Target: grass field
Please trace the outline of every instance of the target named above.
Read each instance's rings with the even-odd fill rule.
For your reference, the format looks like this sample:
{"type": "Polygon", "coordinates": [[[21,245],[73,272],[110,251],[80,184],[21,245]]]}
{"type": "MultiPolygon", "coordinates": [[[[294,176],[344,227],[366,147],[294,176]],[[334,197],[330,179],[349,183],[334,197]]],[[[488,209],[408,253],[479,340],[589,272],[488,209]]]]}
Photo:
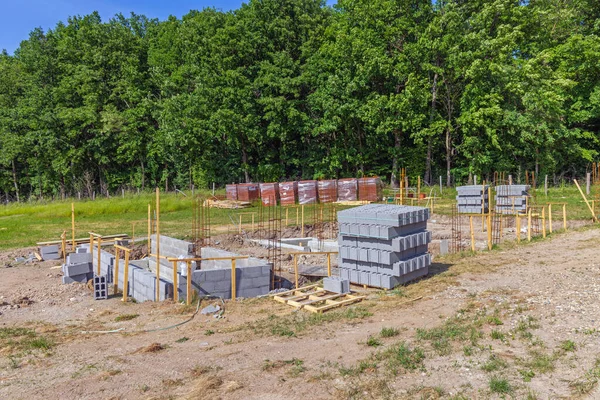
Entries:
{"type": "MultiPolygon", "coordinates": [[[[67,238],[71,238],[71,201],[61,201],[11,204],[0,206],[0,250],[4,250],[30,246],[34,246],[36,242],[58,240],[63,231],[67,231],[67,238]]],[[[134,226],[136,237],[145,236],[147,232],[147,206],[151,203],[154,210],[155,196],[149,193],[143,194],[83,201],[74,200],[76,215],[76,237],[88,237],[88,232],[93,231],[100,234],[133,233],[134,226]]],[[[176,237],[183,238],[191,236],[192,220],[192,204],[190,196],[186,197],[180,194],[161,194],[161,233],[176,237]]],[[[533,191],[535,204],[544,205],[549,202],[558,203],[567,203],[567,219],[591,219],[591,214],[575,186],[565,186],[550,189],[547,197],[540,189],[533,191]]],[[[235,210],[211,209],[211,227],[219,226],[221,231],[235,230],[234,223],[239,222],[239,213],[258,212],[260,207],[256,206],[249,209],[235,210]]],[[[457,190],[445,188],[440,197],[439,187],[433,187],[433,194],[442,198],[436,201],[435,212],[449,215],[457,190]]],[[[597,200],[600,193],[600,186],[592,188],[589,200],[596,199],[596,210],[600,208],[597,200]]],[[[305,223],[310,223],[314,214],[312,207],[305,207],[305,223]]],[[[296,209],[289,211],[289,223],[295,225],[296,209]]],[[[555,207],[553,212],[558,216],[562,212],[559,207],[555,207]]],[[[243,223],[250,223],[250,215],[245,215],[243,223]]],[[[384,195],[389,195],[390,191],[384,191],[384,195]]],[[[423,200],[419,205],[426,205],[423,200]]],[[[428,193],[430,189],[422,189],[428,193]]]]}

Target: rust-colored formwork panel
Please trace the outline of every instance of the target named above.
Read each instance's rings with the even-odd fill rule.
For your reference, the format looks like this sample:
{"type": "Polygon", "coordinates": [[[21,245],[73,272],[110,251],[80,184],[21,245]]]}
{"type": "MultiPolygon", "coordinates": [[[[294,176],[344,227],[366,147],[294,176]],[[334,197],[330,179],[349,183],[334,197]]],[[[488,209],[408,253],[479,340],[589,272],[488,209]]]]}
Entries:
{"type": "Polygon", "coordinates": [[[260,195],[259,185],[254,183],[247,183],[243,184],[238,184],[237,186],[238,200],[246,202],[252,202],[258,199],[260,195]]]}
{"type": "Polygon", "coordinates": [[[226,196],[227,200],[231,200],[235,201],[238,200],[238,194],[237,185],[235,184],[230,184],[226,185],[226,196]]]}
{"type": "Polygon", "coordinates": [[[320,203],[329,203],[337,201],[337,180],[322,180],[318,182],[318,198],[320,203]]]}
{"type": "Polygon", "coordinates": [[[359,200],[364,201],[371,201],[373,202],[382,200],[382,193],[383,185],[381,179],[378,177],[371,177],[367,178],[358,178],[358,192],[359,200]]]}
{"type": "Polygon", "coordinates": [[[298,200],[300,205],[307,204],[312,204],[317,203],[317,181],[313,180],[307,180],[303,181],[298,181],[298,200]]]}
{"type": "Polygon", "coordinates": [[[279,198],[279,183],[260,183],[260,194],[263,205],[268,206],[276,206],[279,198]]]}
{"type": "Polygon", "coordinates": [[[358,195],[358,182],[356,178],[347,178],[345,179],[339,179],[337,185],[338,188],[337,193],[337,201],[356,201],[358,198],[357,193],[358,195]]]}
{"type": "Polygon", "coordinates": [[[279,183],[280,205],[285,206],[293,205],[296,203],[298,196],[298,184],[295,180],[290,182],[283,182],[279,183]]]}

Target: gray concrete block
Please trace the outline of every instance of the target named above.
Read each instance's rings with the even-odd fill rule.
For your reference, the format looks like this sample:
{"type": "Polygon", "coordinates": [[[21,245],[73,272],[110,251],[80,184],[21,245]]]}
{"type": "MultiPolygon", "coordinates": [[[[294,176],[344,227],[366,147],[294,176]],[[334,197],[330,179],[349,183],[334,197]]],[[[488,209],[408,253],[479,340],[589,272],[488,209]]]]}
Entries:
{"type": "Polygon", "coordinates": [[[63,271],[66,277],[67,276],[75,276],[85,274],[92,272],[92,267],[91,263],[81,263],[68,265],[68,264],[63,266],[63,271]]]}
{"type": "Polygon", "coordinates": [[[331,292],[338,293],[350,293],[350,284],[349,280],[338,277],[333,276],[331,277],[327,277],[323,279],[323,289],[331,292]]]}
{"type": "Polygon", "coordinates": [[[73,282],[86,283],[88,280],[88,274],[80,274],[82,275],[67,276],[63,276],[62,279],[62,283],[64,284],[75,283],[73,282]]]}
{"type": "Polygon", "coordinates": [[[74,253],[67,255],[66,262],[68,264],[90,263],[92,262],[92,254],[90,253],[74,253]]]}

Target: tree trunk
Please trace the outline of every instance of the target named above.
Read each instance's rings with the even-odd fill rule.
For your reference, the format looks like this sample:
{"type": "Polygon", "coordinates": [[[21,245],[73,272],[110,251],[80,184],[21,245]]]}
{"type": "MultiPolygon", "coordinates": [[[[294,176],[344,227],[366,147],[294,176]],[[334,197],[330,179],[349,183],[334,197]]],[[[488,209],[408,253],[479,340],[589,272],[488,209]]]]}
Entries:
{"type": "Polygon", "coordinates": [[[12,162],[12,166],[13,182],[15,189],[17,202],[20,202],[20,197],[17,179],[15,162],[13,158],[12,162]]]}
{"type": "Polygon", "coordinates": [[[392,170],[390,184],[393,188],[399,188],[399,183],[398,176],[397,174],[399,170],[399,156],[401,141],[401,135],[397,128],[394,132],[394,152],[392,162],[392,170]]]}
{"type": "MultiPolygon", "coordinates": [[[[427,151],[426,168],[424,180],[428,185],[432,185],[432,173],[431,169],[432,149],[432,138],[429,136],[427,146],[427,151]]],[[[437,87],[438,73],[435,73],[434,76],[432,88],[432,96],[430,116],[430,126],[433,122],[435,117],[435,108],[437,96],[437,87]]]]}
{"type": "Polygon", "coordinates": [[[248,157],[245,142],[242,137],[241,143],[242,159],[243,168],[244,172],[244,178],[246,183],[250,183],[250,180],[248,168],[248,157]]]}
{"type": "Polygon", "coordinates": [[[59,184],[60,188],[61,200],[65,201],[65,184],[64,177],[62,174],[61,177],[59,184]]]}
{"type": "Polygon", "coordinates": [[[141,167],[141,182],[142,190],[144,190],[145,186],[145,169],[143,160],[140,161],[141,167]]]}
{"type": "Polygon", "coordinates": [[[448,126],[446,129],[445,145],[446,149],[446,162],[447,174],[446,179],[447,177],[447,184],[446,182],[447,187],[451,187],[451,158],[452,154],[451,141],[451,136],[450,129],[448,126]]]}
{"type": "Polygon", "coordinates": [[[168,191],[168,180],[169,182],[168,173],[168,167],[165,163],[165,169],[166,173],[165,178],[165,193],[169,192],[168,191]]]}

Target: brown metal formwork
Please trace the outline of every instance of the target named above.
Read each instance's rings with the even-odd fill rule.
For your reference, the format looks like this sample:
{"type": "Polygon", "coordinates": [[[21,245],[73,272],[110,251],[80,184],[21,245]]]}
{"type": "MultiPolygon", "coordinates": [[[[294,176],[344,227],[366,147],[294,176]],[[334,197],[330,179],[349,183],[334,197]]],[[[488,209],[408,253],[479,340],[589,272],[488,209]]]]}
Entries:
{"type": "Polygon", "coordinates": [[[348,178],[346,179],[339,179],[337,184],[338,188],[337,193],[337,201],[356,201],[358,198],[358,182],[356,178],[348,178]]]}
{"type": "Polygon", "coordinates": [[[263,205],[268,206],[276,206],[278,202],[279,198],[279,183],[260,183],[260,195],[263,205]]]}
{"type": "Polygon", "coordinates": [[[286,206],[293,205],[296,203],[298,196],[298,186],[296,181],[292,181],[288,182],[283,182],[279,183],[279,187],[280,203],[282,206],[286,206]]]}
{"type": "Polygon", "coordinates": [[[318,198],[320,203],[331,203],[337,200],[337,180],[322,180],[318,182],[318,198]]]}
{"type": "Polygon", "coordinates": [[[381,179],[378,177],[370,177],[368,178],[358,178],[358,196],[360,201],[370,201],[374,202],[382,200],[382,193],[383,185],[381,179]]]}
{"type": "Polygon", "coordinates": [[[238,200],[238,194],[237,185],[235,184],[230,184],[226,185],[226,192],[227,200],[231,200],[235,201],[238,200]]]}
{"type": "Polygon", "coordinates": [[[254,183],[246,183],[244,184],[238,184],[237,186],[238,200],[246,202],[252,202],[259,199],[260,193],[259,189],[259,185],[254,183]]]}
{"type": "Polygon", "coordinates": [[[301,205],[317,203],[317,181],[313,180],[307,180],[303,181],[298,181],[298,200],[301,205]]]}

